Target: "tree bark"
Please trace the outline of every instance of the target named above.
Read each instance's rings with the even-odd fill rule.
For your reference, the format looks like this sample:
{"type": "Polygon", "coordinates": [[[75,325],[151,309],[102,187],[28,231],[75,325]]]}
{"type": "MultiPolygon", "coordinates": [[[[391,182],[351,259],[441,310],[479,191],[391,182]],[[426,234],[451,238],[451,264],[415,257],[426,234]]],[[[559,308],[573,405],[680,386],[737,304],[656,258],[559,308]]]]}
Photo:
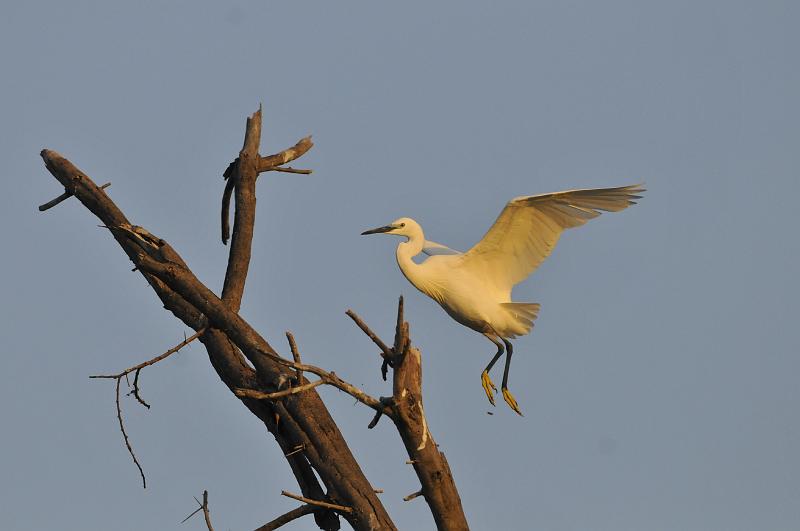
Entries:
{"type": "Polygon", "coordinates": [[[266,171],[309,172],[280,166],[305,154],[313,145],[307,137],[293,147],[265,158],[258,153],[262,123],[261,109],[248,118],[242,150],[223,175],[227,178],[222,205],[222,239],[227,242],[229,200],[235,198],[234,226],[224,284],[220,297],[199,281],[176,251],[168,243],[139,226],[132,225],[108,195],[72,163],[54,151],[43,150],[41,155],[49,172],[66,188],[61,197],[43,206],[51,207],[72,195],[99,218],[169,311],[194,331],[205,330],[199,338],[207,350],[210,362],[223,382],[262,423],[275,438],[305,498],[320,505],[297,512],[297,516],[312,513],[318,526],[326,531],[339,529],[341,516],[356,530],[392,530],[396,528],[319,396],[301,372],[308,371],[356,396],[379,413],[370,427],[385,413],[396,425],[422,485],[422,491],[439,529],[468,529],[450,468],[429,432],[422,404],[420,351],[410,346],[407,323],[403,320],[401,299],[395,343],[391,351],[384,345],[385,355],[394,368],[394,396],[377,402],[333,374],[301,363],[293,344],[294,362],[283,357],[238,314],[249,270],[256,204],[256,182],[259,174],[266,171]],[[288,386],[309,386],[276,396],[266,396],[286,390],[288,386]]]}

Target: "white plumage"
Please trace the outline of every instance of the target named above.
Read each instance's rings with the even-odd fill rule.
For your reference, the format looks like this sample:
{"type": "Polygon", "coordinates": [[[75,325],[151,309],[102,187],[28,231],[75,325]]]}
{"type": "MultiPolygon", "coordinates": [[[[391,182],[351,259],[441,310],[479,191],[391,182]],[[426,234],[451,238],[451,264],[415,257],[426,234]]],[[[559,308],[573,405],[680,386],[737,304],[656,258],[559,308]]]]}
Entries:
{"type": "Polygon", "coordinates": [[[517,197],[507,204],[493,225],[480,241],[466,253],[460,253],[440,244],[426,240],[421,226],[411,218],[400,218],[388,225],[361,234],[383,233],[404,236],[408,239],[398,245],[396,253],[398,264],[403,274],[416,288],[436,301],[456,321],[486,336],[498,347],[498,351],[481,375],[482,383],[490,402],[494,404],[495,387],[488,374],[494,364],[506,349],[506,361],[501,389],[505,400],[518,414],[522,413],[507,387],[508,375],[513,347],[508,340],[529,333],[538,314],[540,305],[536,303],[514,302],[510,298],[513,286],[526,278],[549,256],[565,229],[580,226],[604,211],[620,211],[635,203],[645,189],[638,185],[613,188],[574,190],[540,195],[517,197]],[[423,251],[431,256],[418,265],[411,259],[423,251]]]}

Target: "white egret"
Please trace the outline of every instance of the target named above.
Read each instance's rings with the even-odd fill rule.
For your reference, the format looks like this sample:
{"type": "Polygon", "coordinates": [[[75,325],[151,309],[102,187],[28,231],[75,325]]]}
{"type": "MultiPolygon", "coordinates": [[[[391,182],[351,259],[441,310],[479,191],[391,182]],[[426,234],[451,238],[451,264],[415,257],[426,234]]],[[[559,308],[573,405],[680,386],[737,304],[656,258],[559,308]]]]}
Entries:
{"type": "Polygon", "coordinates": [[[529,333],[540,310],[539,303],[515,302],[511,300],[512,287],[527,277],[550,255],[564,229],[576,227],[599,215],[601,211],[620,211],[635,203],[644,188],[639,185],[612,188],[573,190],[547,194],[517,197],[507,204],[483,239],[464,254],[440,244],[426,240],[421,226],[411,218],[400,218],[385,226],[365,231],[362,235],[381,233],[406,237],[396,248],[396,259],[403,274],[417,289],[434,300],[456,321],[484,335],[497,346],[497,352],[481,374],[482,385],[491,404],[495,405],[494,394],[497,390],[489,375],[489,371],[505,351],[506,357],[501,389],[504,400],[518,414],[522,414],[514,397],[508,389],[508,379],[513,347],[509,340],[529,333]],[[418,265],[411,259],[422,252],[431,256],[418,265]]]}

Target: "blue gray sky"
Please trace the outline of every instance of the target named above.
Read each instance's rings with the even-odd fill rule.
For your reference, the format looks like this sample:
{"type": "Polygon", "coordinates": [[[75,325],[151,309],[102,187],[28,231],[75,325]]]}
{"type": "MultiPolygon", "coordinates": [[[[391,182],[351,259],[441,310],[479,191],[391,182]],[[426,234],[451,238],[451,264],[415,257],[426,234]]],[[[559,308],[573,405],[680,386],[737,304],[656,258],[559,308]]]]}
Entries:
{"type": "MultiPolygon", "coordinates": [[[[144,491],[116,427],[112,382],[88,380],[88,374],[116,371],[161,352],[181,339],[186,329],[165,311],[107,233],[74,199],[40,215],[35,206],[61,193],[37,154],[44,147],[60,151],[96,180],[113,182],[109,193],[132,221],[171,241],[203,281],[219,291],[228,251],[217,240],[221,173],[241,146],[245,117],[264,103],[263,153],[281,150],[310,133],[317,144],[298,166],[314,168],[313,176],[270,174],[261,177],[252,267],[242,312],[274,345],[286,351],[282,333],[293,329],[306,361],[331,369],[374,395],[388,394],[375,350],[343,313],[351,307],[389,338],[398,294],[405,294],[413,339],[423,352],[426,408],[433,434],[450,460],[472,528],[515,530],[791,530],[800,520],[799,349],[796,198],[800,195],[799,14],[797,2],[615,2],[401,2],[20,2],[5,4],[0,22],[0,171],[6,183],[0,210],[5,231],[0,328],[5,347],[0,375],[0,523],[4,529],[203,529],[200,519],[178,524],[194,507],[193,497],[208,488],[217,529],[253,529],[297,504],[278,493],[298,489],[272,438],[219,382],[199,345],[142,373],[142,389],[153,410],[124,400],[128,431],[150,481],[144,491]],[[417,218],[431,239],[465,250],[479,239],[508,199],[518,195],[645,182],[649,191],[639,205],[566,233],[552,257],[515,292],[515,299],[543,304],[535,332],[518,341],[510,384],[526,416],[488,405],[478,379],[494,348],[485,338],[457,324],[404,281],[395,264],[393,238],[362,238],[358,233],[401,216],[417,218]]],[[[419,486],[396,434],[387,422],[367,431],[371,412],[334,390],[321,392],[400,529],[432,529],[433,522],[422,500],[401,501],[419,486]]],[[[286,529],[313,529],[308,519],[286,529]]]]}

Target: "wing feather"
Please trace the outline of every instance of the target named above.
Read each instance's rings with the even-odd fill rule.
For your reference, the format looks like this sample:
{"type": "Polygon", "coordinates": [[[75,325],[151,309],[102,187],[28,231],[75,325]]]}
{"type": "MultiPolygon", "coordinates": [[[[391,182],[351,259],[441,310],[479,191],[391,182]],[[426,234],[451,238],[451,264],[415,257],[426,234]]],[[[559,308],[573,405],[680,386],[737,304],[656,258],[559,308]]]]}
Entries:
{"type": "Polygon", "coordinates": [[[462,254],[462,253],[439,243],[427,240],[424,241],[422,252],[430,256],[445,255],[458,255],[462,254]]]}
{"type": "Polygon", "coordinates": [[[635,203],[645,189],[639,185],[612,188],[575,190],[515,198],[508,203],[481,241],[463,255],[462,267],[470,268],[487,279],[492,279],[498,288],[509,290],[528,276],[549,256],[556,245],[563,230],[579,226],[600,215],[601,211],[617,212],[635,203]]]}

